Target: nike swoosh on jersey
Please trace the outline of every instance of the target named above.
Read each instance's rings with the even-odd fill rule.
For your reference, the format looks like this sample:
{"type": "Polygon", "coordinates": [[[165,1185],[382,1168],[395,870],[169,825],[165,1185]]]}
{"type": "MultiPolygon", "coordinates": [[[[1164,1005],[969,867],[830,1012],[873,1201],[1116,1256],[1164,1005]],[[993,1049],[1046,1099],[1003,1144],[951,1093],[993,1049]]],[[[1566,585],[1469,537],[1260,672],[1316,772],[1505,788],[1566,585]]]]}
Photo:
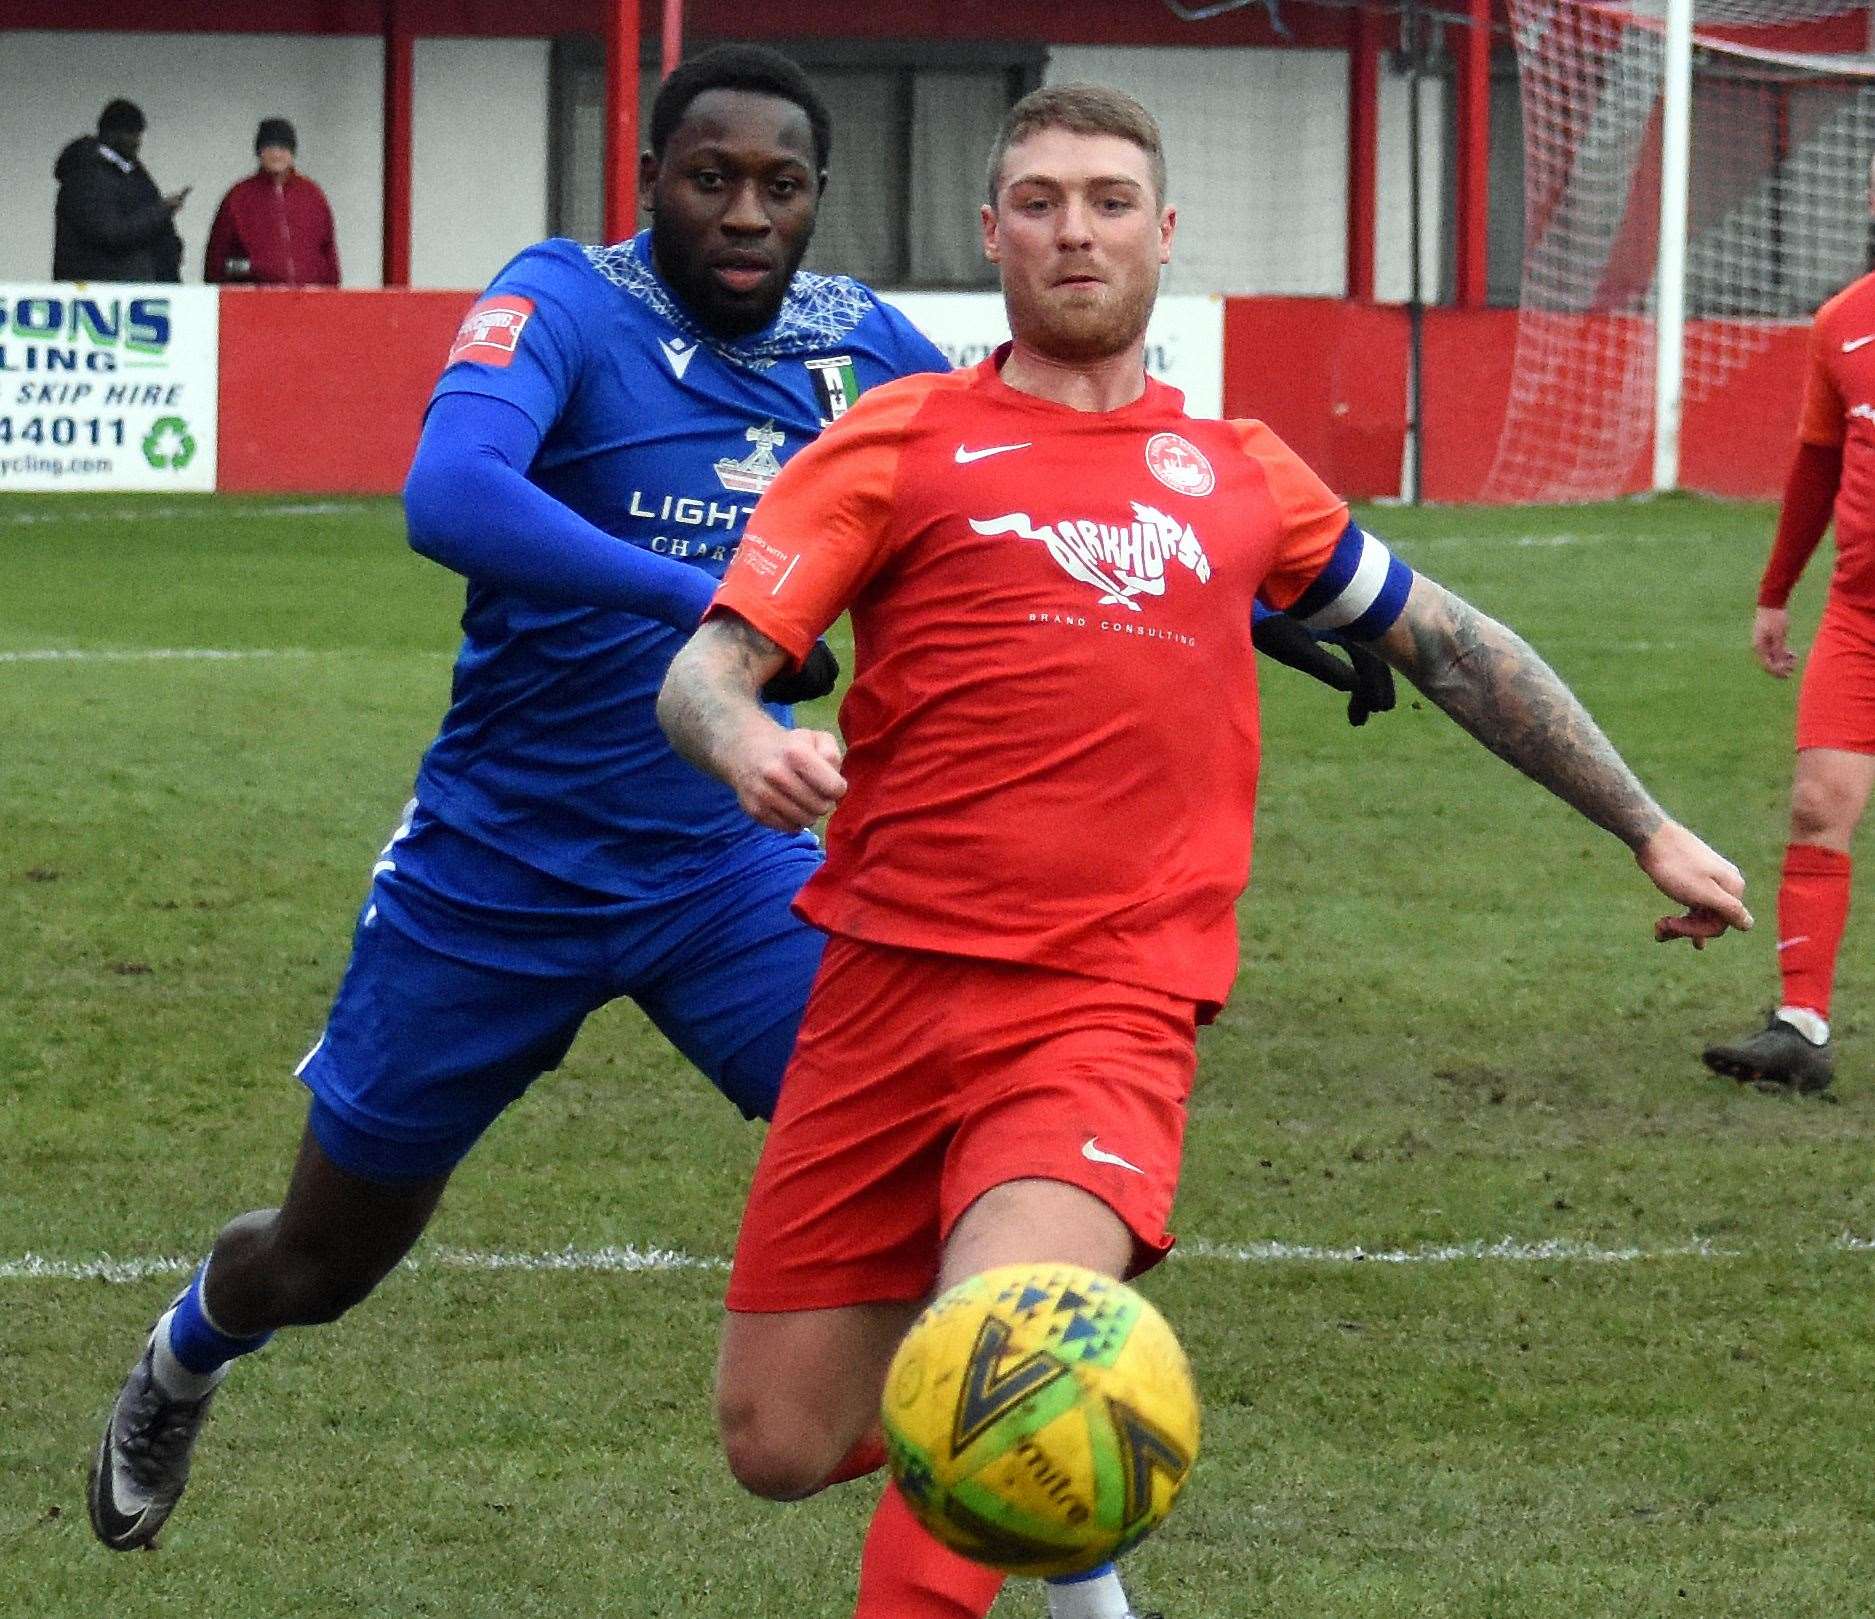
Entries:
{"type": "Polygon", "coordinates": [[[1123,1169],[1143,1176],[1146,1172],[1135,1164],[1116,1154],[1103,1150],[1097,1146],[1097,1136],[1090,1136],[1081,1148],[1082,1156],[1092,1162],[1100,1163],[1123,1169]]]}
{"type": "Polygon", "coordinates": [[[1851,353],[1870,343],[1875,341],[1875,334],[1869,334],[1850,340],[1845,340],[1841,345],[1843,353],[1851,353]]]}
{"type": "Polygon", "coordinates": [[[955,463],[961,465],[968,464],[982,459],[1031,447],[1033,441],[1025,441],[1021,443],[998,445],[972,450],[960,444],[955,451],[955,463]]]}

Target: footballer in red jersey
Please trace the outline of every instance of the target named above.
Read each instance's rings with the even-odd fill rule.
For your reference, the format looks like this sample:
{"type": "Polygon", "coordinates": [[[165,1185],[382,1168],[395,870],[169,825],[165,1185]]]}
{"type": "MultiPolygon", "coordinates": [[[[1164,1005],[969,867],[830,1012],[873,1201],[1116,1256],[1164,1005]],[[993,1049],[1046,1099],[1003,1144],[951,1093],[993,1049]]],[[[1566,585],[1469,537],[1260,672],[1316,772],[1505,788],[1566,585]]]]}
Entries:
{"type": "Polygon", "coordinates": [[[1195,419],[1143,370],[1144,330],[1175,232],[1157,127],[1137,101],[1102,86],[1054,86],[1014,107],[992,154],[983,246],[1000,271],[1014,341],[975,370],[878,388],[785,469],[762,501],[705,625],[673,663],[658,705],[677,750],[731,785],[756,820],[798,828],[832,811],[827,862],[798,903],[831,937],[742,1222],[718,1369],[718,1423],[733,1472],[750,1490],[782,1500],[816,1491],[873,1428],[890,1353],[925,1296],[998,1264],[1061,1262],[1125,1276],[1165,1252],[1198,1029],[1229,993],[1236,969],[1234,904],[1248,877],[1259,738],[1250,627],[1255,600],[1368,643],[1484,743],[1626,842],[1657,887],[1688,910],[1657,923],[1658,935],[1703,940],[1750,923],[1737,870],[1661,811],[1556,676],[1515,636],[1396,560],[1266,427],[1195,419]],[[754,693],[846,608],[855,624],[855,679],[840,713],[846,739],[767,723],[754,693]]]}
{"type": "Polygon", "coordinates": [[[1829,1087],[1835,1066],[1829,1019],[1837,956],[1849,909],[1852,877],[1851,842],[1875,781],[1875,274],[1861,278],[1821,306],[1812,325],[1797,450],[1788,479],[1774,543],[1760,586],[1752,636],[1753,651],[1768,674],[1787,680],[1799,663],[1788,642],[1788,598],[1833,516],[1837,551],[1824,613],[1804,668],[1797,704],[1795,763],[1788,832],[1778,895],[1779,1002],[1763,1028],[1705,1049],[1704,1060],[1715,1072],[1766,1089],[1818,1093],[1829,1087]]]}

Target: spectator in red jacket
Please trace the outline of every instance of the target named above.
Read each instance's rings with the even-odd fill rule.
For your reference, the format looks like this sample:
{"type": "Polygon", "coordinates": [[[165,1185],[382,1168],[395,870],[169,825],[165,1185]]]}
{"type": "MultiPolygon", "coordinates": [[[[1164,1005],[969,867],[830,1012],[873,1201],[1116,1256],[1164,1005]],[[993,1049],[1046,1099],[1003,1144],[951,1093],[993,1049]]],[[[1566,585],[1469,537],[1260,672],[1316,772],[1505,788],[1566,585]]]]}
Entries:
{"type": "Polygon", "coordinates": [[[221,202],[207,245],[204,279],[212,283],[248,283],[297,286],[339,284],[340,276],[332,211],[322,188],[295,169],[297,138],[291,122],[278,117],[261,120],[256,134],[257,172],[233,185],[221,202]]]}

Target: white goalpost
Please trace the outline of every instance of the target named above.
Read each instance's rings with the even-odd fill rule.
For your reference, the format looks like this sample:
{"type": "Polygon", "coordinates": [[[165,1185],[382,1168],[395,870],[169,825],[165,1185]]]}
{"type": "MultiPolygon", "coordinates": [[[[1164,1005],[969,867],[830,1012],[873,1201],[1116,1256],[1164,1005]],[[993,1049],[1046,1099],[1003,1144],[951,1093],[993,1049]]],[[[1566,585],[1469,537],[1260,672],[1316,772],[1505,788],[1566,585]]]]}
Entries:
{"type": "Polygon", "coordinates": [[[1656,276],[1657,326],[1655,388],[1653,487],[1657,492],[1677,488],[1684,381],[1685,267],[1691,115],[1692,0],[1667,0],[1663,47],[1663,85],[1661,127],[1661,204],[1656,276]]]}

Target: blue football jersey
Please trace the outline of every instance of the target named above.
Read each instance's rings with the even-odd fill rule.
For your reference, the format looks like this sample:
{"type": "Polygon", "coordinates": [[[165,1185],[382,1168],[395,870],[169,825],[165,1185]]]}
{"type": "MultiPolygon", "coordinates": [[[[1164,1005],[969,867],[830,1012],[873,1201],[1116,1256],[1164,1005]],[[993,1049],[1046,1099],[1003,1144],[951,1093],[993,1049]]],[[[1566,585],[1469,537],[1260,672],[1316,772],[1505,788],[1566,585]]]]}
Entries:
{"type": "MultiPolygon", "coordinates": [[[[870,387],[905,374],[949,368],[943,354],[903,316],[853,279],[797,272],[775,321],[736,342],[715,337],[697,324],[654,270],[647,232],[625,243],[595,248],[555,239],[523,251],[500,272],[476,307],[434,392],[491,396],[525,411],[544,435],[528,479],[609,535],[721,577],[757,500],[782,465],[870,387]]],[[[748,820],[727,788],[674,755],[654,718],[655,695],[685,634],[652,619],[609,609],[552,606],[470,580],[449,710],[418,774],[418,801],[455,828],[559,879],[627,900],[677,893],[778,836],[748,820]]]]}

